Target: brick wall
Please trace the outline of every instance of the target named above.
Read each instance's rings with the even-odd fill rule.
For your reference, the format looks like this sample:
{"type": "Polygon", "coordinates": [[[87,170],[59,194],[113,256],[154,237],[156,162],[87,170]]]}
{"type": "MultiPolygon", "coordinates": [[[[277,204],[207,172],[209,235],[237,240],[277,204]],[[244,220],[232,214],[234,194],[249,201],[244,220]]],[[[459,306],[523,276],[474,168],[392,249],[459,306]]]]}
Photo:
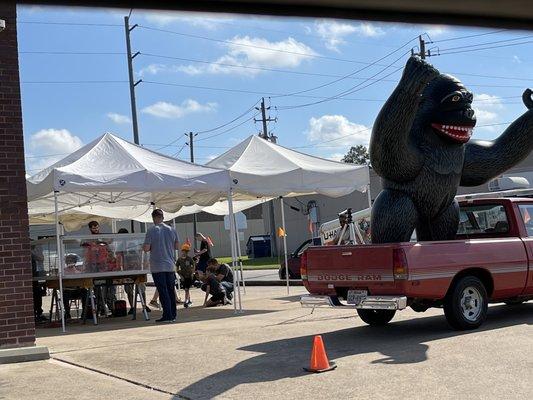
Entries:
{"type": "Polygon", "coordinates": [[[16,7],[14,3],[0,3],[0,19],[6,20],[6,29],[0,33],[0,348],[35,345],[35,329],[33,311],[30,250],[27,209],[23,139],[16,24],[16,7]]]}

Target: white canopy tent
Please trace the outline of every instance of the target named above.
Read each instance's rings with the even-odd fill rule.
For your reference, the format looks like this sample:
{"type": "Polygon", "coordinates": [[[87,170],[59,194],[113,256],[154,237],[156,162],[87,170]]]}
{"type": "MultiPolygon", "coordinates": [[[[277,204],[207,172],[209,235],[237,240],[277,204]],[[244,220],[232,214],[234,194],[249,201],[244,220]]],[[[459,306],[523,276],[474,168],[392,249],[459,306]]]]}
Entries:
{"type": "Polygon", "coordinates": [[[368,167],[329,160],[305,154],[268,141],[256,136],[251,136],[205,165],[209,167],[229,170],[232,178],[238,181],[235,187],[235,199],[242,199],[264,197],[286,197],[310,194],[321,194],[330,197],[340,197],[351,193],[356,190],[365,192],[369,184],[369,174],[368,167]]]}
{"type": "MultiPolygon", "coordinates": [[[[59,259],[62,261],[60,237],[60,215],[85,214],[86,208],[92,208],[94,213],[99,207],[100,215],[106,210],[130,212],[136,208],[140,216],[148,211],[147,206],[158,207],[173,214],[185,205],[212,205],[224,196],[228,198],[230,215],[233,211],[229,171],[192,164],[163,155],[126,141],[111,134],[107,133],[27,180],[27,191],[30,204],[30,213],[36,218],[45,219],[53,214],[56,227],[56,237],[59,259]]],[[[59,281],[61,300],[63,297],[63,270],[59,267],[59,281]]],[[[233,251],[235,247],[235,227],[232,223],[231,235],[233,251]]],[[[63,332],[65,331],[64,310],[61,310],[63,332]]],[[[236,259],[236,252],[232,252],[233,259],[236,259]]]]}
{"type": "MultiPolygon", "coordinates": [[[[251,136],[205,165],[211,167],[229,170],[235,186],[235,199],[246,199],[262,197],[280,197],[282,220],[282,227],[285,233],[285,217],[282,197],[287,197],[301,195],[320,194],[332,197],[340,197],[351,193],[356,190],[369,193],[369,186],[370,182],[368,166],[364,166],[338,162],[304,154],[268,141],[257,136],[251,136]]],[[[286,233],[283,238],[284,242],[284,259],[285,257],[287,291],[289,291],[289,282],[286,233]]]]}
{"type": "MultiPolygon", "coordinates": [[[[99,203],[97,204],[90,204],[68,209],[59,213],[59,217],[60,221],[67,231],[72,231],[77,230],[84,226],[91,220],[97,220],[101,223],[110,222],[113,220],[134,220],[139,222],[148,223],[152,222],[151,214],[153,207],[150,205],[137,205],[127,206],[115,205],[110,207],[106,204],[99,203]]],[[[173,213],[165,212],[165,219],[170,220],[182,216],[204,212],[216,215],[229,215],[229,208],[227,200],[221,200],[210,206],[203,206],[195,205],[182,207],[176,212],[173,213]]],[[[40,224],[53,224],[55,220],[54,210],[38,209],[38,200],[29,203],[29,217],[31,225],[40,224]]],[[[270,198],[264,199],[235,201],[233,203],[235,213],[245,210],[270,200],[270,198]]]]}
{"type": "Polygon", "coordinates": [[[230,178],[227,171],[189,163],[169,157],[133,144],[111,134],[107,133],[48,168],[31,177],[27,181],[28,200],[34,214],[54,213],[54,192],[58,197],[59,214],[70,208],[77,208],[88,205],[103,204],[108,208],[130,206],[145,206],[153,204],[167,212],[177,212],[183,205],[212,205],[222,197],[226,197],[230,186],[230,178]]]}

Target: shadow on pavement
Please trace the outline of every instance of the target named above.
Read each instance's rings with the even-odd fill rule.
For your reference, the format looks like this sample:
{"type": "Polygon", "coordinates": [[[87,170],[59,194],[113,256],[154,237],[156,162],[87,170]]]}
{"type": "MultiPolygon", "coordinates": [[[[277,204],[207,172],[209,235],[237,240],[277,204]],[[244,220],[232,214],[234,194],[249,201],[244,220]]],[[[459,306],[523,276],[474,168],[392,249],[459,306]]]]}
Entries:
{"type": "MultiPolygon", "coordinates": [[[[488,319],[479,330],[458,332],[450,329],[443,315],[393,322],[384,327],[376,328],[368,326],[356,327],[322,334],[329,358],[333,360],[355,355],[376,352],[383,354],[384,358],[371,362],[389,364],[406,364],[426,362],[428,346],[426,342],[453,337],[524,324],[533,324],[533,304],[524,304],[519,306],[498,306],[489,308],[488,319]]],[[[221,371],[192,384],[180,391],[179,395],[195,398],[214,398],[239,385],[248,383],[276,381],[281,379],[298,377],[306,374],[301,367],[308,365],[313,335],[305,336],[256,344],[240,348],[238,350],[263,353],[238,363],[231,368],[221,371]]]]}
{"type": "Polygon", "coordinates": [[[299,302],[302,295],[300,294],[298,295],[287,296],[283,297],[275,298],[273,300],[289,302],[299,302]]]}
{"type": "MultiPolygon", "coordinates": [[[[150,320],[145,321],[141,313],[137,313],[137,320],[132,320],[131,316],[112,318],[105,318],[99,319],[98,325],[93,325],[92,320],[88,320],[84,325],[80,320],[75,320],[66,326],[67,333],[61,333],[61,326],[60,322],[54,322],[54,326],[46,327],[37,325],[36,334],[37,338],[42,338],[75,334],[80,334],[127,329],[151,327],[156,325],[154,321],[161,317],[161,311],[153,310],[150,314],[150,320]]],[[[179,308],[176,324],[191,323],[203,321],[231,318],[276,312],[278,310],[248,310],[244,313],[239,313],[235,314],[233,307],[229,306],[210,308],[194,307],[187,309],[179,308]]]]}

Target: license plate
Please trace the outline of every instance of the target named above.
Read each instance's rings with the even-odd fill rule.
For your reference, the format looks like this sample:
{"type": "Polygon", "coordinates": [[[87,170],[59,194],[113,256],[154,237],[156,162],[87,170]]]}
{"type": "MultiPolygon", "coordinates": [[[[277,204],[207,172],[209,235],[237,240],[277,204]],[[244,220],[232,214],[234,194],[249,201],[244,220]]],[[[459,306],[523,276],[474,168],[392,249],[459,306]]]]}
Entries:
{"type": "Polygon", "coordinates": [[[347,297],[347,303],[350,304],[359,304],[365,299],[367,295],[367,291],[365,290],[348,290],[347,297]]]}

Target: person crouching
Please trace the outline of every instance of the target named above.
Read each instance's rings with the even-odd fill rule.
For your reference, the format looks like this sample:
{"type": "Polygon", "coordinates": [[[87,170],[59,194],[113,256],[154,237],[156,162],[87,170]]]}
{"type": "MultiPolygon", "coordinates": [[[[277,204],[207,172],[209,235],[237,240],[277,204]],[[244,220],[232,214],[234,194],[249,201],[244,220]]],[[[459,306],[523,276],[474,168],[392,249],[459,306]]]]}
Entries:
{"type": "Polygon", "coordinates": [[[205,291],[206,293],[204,301],[204,307],[212,307],[216,306],[220,304],[222,305],[231,304],[231,302],[227,299],[225,290],[217,278],[216,275],[217,268],[214,266],[208,266],[206,271],[205,282],[205,291]],[[211,298],[207,299],[210,294],[211,298]]]}

